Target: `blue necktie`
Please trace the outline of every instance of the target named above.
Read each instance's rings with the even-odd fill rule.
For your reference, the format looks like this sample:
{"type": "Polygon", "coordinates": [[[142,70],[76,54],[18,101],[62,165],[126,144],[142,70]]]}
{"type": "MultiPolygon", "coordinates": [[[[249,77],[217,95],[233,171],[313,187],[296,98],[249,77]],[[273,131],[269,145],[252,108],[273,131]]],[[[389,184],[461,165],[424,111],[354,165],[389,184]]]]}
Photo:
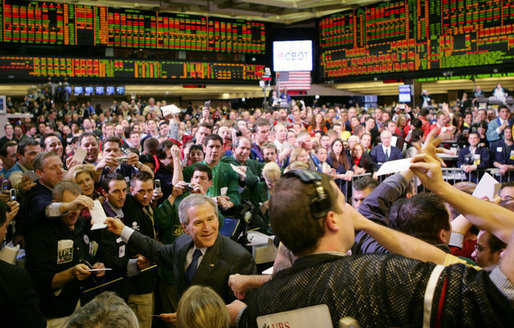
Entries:
{"type": "Polygon", "coordinates": [[[198,258],[202,255],[201,251],[198,248],[194,251],[192,260],[185,272],[185,280],[188,285],[192,283],[191,282],[197,270],[198,264],[198,258]]]}

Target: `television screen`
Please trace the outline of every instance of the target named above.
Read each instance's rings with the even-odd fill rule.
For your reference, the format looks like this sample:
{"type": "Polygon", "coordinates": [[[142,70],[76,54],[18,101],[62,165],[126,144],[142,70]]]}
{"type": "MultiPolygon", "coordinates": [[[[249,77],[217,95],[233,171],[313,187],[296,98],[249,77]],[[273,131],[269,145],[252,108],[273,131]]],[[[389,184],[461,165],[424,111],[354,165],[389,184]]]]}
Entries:
{"type": "Polygon", "coordinates": [[[115,87],[113,86],[107,86],[106,89],[106,95],[114,95],[115,93],[115,87]]]}
{"type": "Polygon", "coordinates": [[[83,93],[83,87],[81,86],[75,86],[74,89],[74,95],[82,95],[83,93]]]}
{"type": "Polygon", "coordinates": [[[71,86],[67,86],[63,89],[69,94],[72,94],[72,88],[71,86]]]}
{"type": "Polygon", "coordinates": [[[403,103],[407,103],[411,102],[411,85],[399,85],[399,102],[403,103]]]}
{"type": "Polygon", "coordinates": [[[103,95],[105,90],[106,89],[102,86],[96,86],[95,90],[95,94],[98,95],[103,95]]]}
{"type": "Polygon", "coordinates": [[[302,41],[277,41],[273,42],[273,67],[275,72],[304,71],[312,71],[313,63],[313,57],[312,53],[313,49],[311,40],[306,40],[302,41]]]}
{"type": "Polygon", "coordinates": [[[94,87],[92,86],[86,86],[85,89],[84,94],[87,96],[94,94],[94,87]]]}
{"type": "Polygon", "coordinates": [[[119,95],[124,95],[125,93],[125,87],[123,86],[120,86],[116,87],[116,94],[119,95]]]}

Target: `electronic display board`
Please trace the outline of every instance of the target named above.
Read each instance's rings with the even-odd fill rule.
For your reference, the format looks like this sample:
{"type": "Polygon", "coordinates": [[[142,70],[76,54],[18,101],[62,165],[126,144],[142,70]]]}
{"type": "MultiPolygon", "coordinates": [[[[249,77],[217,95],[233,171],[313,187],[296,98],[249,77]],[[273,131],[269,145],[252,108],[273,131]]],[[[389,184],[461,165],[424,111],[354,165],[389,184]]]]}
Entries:
{"type": "Polygon", "coordinates": [[[74,45],[179,50],[264,54],[266,37],[264,23],[206,17],[118,8],[75,4],[14,0],[3,0],[0,10],[2,21],[0,28],[0,42],[51,45],[74,45]]]}
{"type": "Polygon", "coordinates": [[[239,83],[259,81],[264,71],[265,65],[235,63],[191,62],[176,60],[167,60],[163,61],[155,60],[119,59],[100,59],[49,57],[34,57],[0,56],[0,79],[4,81],[13,80],[25,81],[30,80],[48,80],[48,77],[57,78],[66,78],[71,81],[90,81],[114,80],[128,82],[149,81],[153,82],[180,83],[187,81],[230,82],[239,83]]]}
{"type": "Polygon", "coordinates": [[[340,13],[323,18],[319,21],[320,41],[320,72],[323,80],[336,80],[348,77],[367,76],[376,76],[382,74],[460,68],[510,63],[514,63],[514,1],[500,0],[395,0],[340,13]]]}

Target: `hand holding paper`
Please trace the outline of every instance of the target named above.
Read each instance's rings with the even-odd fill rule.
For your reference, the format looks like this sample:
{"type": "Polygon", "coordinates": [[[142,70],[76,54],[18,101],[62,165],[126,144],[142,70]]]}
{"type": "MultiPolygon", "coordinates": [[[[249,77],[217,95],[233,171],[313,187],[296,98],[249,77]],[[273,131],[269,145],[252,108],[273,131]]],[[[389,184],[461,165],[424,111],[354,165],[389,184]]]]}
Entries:
{"type": "Polygon", "coordinates": [[[107,219],[107,217],[104,210],[102,206],[98,200],[96,200],[92,202],[94,205],[92,209],[90,209],[91,217],[91,222],[92,226],[91,230],[102,229],[107,227],[108,226],[104,223],[107,219]]]}

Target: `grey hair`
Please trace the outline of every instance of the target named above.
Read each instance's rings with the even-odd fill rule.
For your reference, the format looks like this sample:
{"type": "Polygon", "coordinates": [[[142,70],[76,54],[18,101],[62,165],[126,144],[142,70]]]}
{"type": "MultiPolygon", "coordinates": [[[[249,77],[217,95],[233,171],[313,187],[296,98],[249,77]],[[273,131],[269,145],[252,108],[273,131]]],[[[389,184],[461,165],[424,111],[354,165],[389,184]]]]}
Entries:
{"type": "Polygon", "coordinates": [[[135,314],[125,302],[113,292],[105,292],[95,297],[95,298],[90,302],[73,313],[73,314],[66,324],[65,328],[94,328],[98,327],[121,328],[138,328],[139,326],[137,318],[135,314]]]}
{"type": "Polygon", "coordinates": [[[49,151],[45,152],[41,152],[37,154],[34,160],[33,166],[34,168],[34,170],[38,170],[42,171],[43,169],[47,158],[54,156],[58,156],[55,152],[49,151]]]}
{"type": "Polygon", "coordinates": [[[58,182],[54,187],[52,191],[52,196],[53,200],[58,201],[58,202],[62,200],[63,194],[65,191],[69,191],[74,195],[78,196],[82,193],[81,189],[75,182],[66,180],[64,181],[58,182]]]}
{"type": "Polygon", "coordinates": [[[217,204],[209,197],[204,195],[198,194],[191,194],[183,199],[180,203],[178,211],[180,223],[186,225],[189,223],[188,210],[193,207],[205,204],[206,203],[210,204],[213,208],[216,217],[218,217],[217,204]]]}
{"type": "Polygon", "coordinates": [[[244,139],[250,142],[251,145],[251,140],[248,138],[243,136],[239,136],[239,137],[235,139],[233,143],[233,147],[234,149],[238,148],[241,141],[242,140],[244,139]]]}

